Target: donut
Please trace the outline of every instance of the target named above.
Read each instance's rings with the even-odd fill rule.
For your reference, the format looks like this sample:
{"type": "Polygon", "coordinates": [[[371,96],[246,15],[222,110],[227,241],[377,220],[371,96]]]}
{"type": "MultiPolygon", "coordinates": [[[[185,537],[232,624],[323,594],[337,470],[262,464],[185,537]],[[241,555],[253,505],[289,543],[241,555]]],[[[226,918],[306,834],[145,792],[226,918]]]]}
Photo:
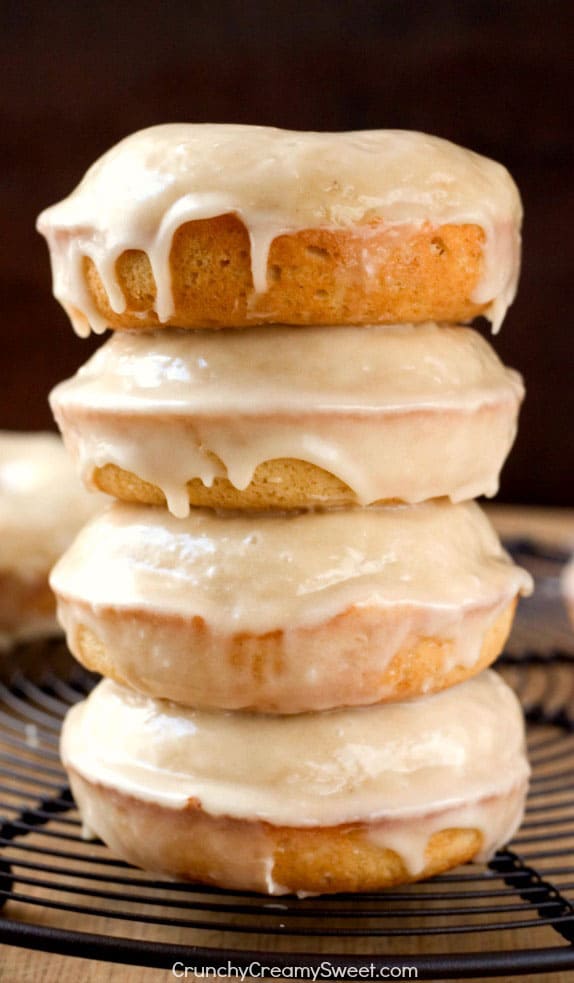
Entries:
{"type": "Polygon", "coordinates": [[[445,495],[456,501],[497,492],[499,472],[515,437],[518,412],[524,391],[520,375],[504,367],[489,344],[474,329],[428,325],[366,326],[359,332],[350,327],[254,327],[236,331],[169,331],[150,333],[115,333],[73,378],[62,383],[51,393],[51,406],[70,452],[78,458],[86,483],[124,500],[167,505],[175,515],[185,516],[192,505],[245,510],[324,508],[397,500],[413,503],[445,495]]]}
{"type": "Polygon", "coordinates": [[[508,635],[517,596],[530,591],[530,576],[511,562],[479,506],[433,502],[424,505],[252,517],[196,510],[183,521],[161,509],[115,503],[87,526],[57,565],[50,578],[71,652],[87,667],[143,693],[204,709],[252,710],[286,714],[414,697],[450,686],[480,671],[497,657],[508,635]]]}
{"type": "Polygon", "coordinates": [[[521,205],[516,186],[503,166],[439,138],[416,132],[386,130],[343,133],[298,132],[262,127],[215,124],[179,124],[151,127],[126,138],[95,162],[69,197],[39,215],[38,228],[48,241],[54,276],[54,291],[80,335],[111,328],[140,329],[163,327],[239,327],[257,323],[353,325],[423,321],[464,322],[483,314],[498,328],[514,296],[519,272],[521,205]]]}
{"type": "Polygon", "coordinates": [[[138,866],[174,877],[240,890],[253,890],[270,894],[375,890],[424,878],[470,860],[485,861],[514,834],[521,820],[528,776],[521,708],[511,689],[489,669],[477,677],[421,701],[283,717],[193,710],[141,696],[106,679],[66,716],[60,750],[86,830],[102,838],[118,856],[138,866]]]}
{"type": "Polygon", "coordinates": [[[24,433],[0,431],[0,649],[6,649],[18,642],[61,633],[56,619],[55,600],[48,583],[50,569],[84,523],[101,504],[97,496],[89,495],[83,490],[61,441],[56,435],[48,433],[24,433]]]}

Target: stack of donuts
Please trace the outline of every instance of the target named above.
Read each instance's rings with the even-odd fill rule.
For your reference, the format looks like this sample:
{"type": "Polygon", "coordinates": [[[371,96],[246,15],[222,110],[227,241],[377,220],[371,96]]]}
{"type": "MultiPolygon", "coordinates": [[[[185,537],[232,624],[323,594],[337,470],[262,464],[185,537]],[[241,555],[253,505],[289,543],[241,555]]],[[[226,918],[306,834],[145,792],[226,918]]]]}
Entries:
{"type": "Polygon", "coordinates": [[[106,677],[66,719],[61,752],[85,825],[122,857],[147,869],[218,886],[274,893],[372,890],[424,878],[471,859],[484,860],[511,837],[521,820],[528,775],[521,710],[510,688],[489,668],[507,639],[518,597],[531,589],[529,576],[508,557],[474,497],[496,493],[500,469],[514,439],[523,389],[519,375],[503,366],[487,340],[465,324],[481,314],[498,328],[514,295],[519,270],[521,203],[504,167],[438,138],[410,132],[298,133],[260,127],[191,124],[153,127],[125,139],[96,162],[70,197],[41,214],[38,226],[49,242],[56,294],[80,334],[113,328],[109,341],[50,397],[58,424],[87,484],[117,499],[83,530],[51,574],[61,621],[76,659],[106,677]]]}

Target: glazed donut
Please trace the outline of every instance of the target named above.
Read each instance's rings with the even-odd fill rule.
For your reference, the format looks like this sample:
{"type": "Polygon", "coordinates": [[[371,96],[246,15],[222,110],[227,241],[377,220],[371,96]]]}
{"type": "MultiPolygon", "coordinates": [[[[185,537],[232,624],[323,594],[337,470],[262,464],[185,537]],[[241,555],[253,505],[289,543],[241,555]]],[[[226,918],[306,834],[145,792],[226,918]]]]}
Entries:
{"type": "Polygon", "coordinates": [[[520,262],[521,201],[513,181],[503,166],[441,139],[421,133],[387,130],[344,133],[306,133],[236,125],[179,124],[158,126],[131,135],[95,162],[71,196],[40,214],[37,227],[49,242],[54,276],[54,290],[80,334],[112,328],[189,327],[229,327],[268,322],[292,324],[352,324],[439,321],[457,323],[484,314],[498,327],[515,294],[520,262]]]}
{"type": "Polygon", "coordinates": [[[61,634],[55,615],[55,600],[48,583],[49,571],[62,552],[67,548],[83,523],[102,505],[97,496],[88,495],[81,486],[60,439],[51,433],[23,433],[0,431],[0,648],[5,649],[18,642],[40,637],[61,634]]]}
{"type": "Polygon", "coordinates": [[[420,506],[252,517],[195,510],[187,520],[179,520],[156,508],[115,504],[85,528],[52,572],[51,583],[58,598],[58,611],[72,652],[84,665],[146,694],[197,707],[289,713],[404,699],[439,690],[477,673],[497,657],[507,637],[517,596],[530,591],[530,575],[513,565],[478,505],[432,502],[420,506]]]}
{"type": "Polygon", "coordinates": [[[520,376],[502,365],[488,342],[472,329],[426,325],[369,326],[359,332],[347,327],[255,327],[241,331],[199,332],[116,333],[73,378],[55,387],[50,402],[68,448],[78,459],[86,482],[123,500],[168,505],[174,514],[185,517],[191,504],[227,509],[254,510],[336,507],[393,500],[416,502],[445,495],[456,501],[497,492],[500,470],[514,438],[523,389],[520,376]]]}
{"type": "Polygon", "coordinates": [[[422,701],[288,717],[194,711],[140,696],[105,679],[89,698],[69,711],[63,729],[61,753],[87,831],[100,836],[120,858],[153,871],[236,890],[253,890],[271,894],[374,890],[427,877],[472,859],[485,861],[515,833],[521,819],[528,775],[521,708],[511,690],[494,672],[489,672],[422,701]]]}

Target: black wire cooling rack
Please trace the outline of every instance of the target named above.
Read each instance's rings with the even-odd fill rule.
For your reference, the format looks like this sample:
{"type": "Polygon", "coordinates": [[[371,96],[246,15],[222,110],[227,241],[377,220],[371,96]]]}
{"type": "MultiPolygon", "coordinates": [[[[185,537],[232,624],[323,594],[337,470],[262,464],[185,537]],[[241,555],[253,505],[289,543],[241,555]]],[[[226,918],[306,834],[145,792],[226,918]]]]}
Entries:
{"type": "Polygon", "coordinates": [[[58,759],[58,735],[64,712],[87,693],[94,680],[74,663],[61,643],[21,649],[5,664],[0,697],[0,941],[33,948],[143,966],[171,968],[174,962],[223,970],[229,963],[243,971],[250,966],[320,968],[327,960],[343,977],[357,967],[370,966],[373,974],[401,965],[416,966],[419,979],[506,977],[574,967],[574,638],[557,590],[563,557],[524,542],[512,545],[519,561],[533,569],[539,586],[536,597],[523,605],[512,640],[499,668],[518,693],[527,715],[533,777],[525,822],[510,847],[497,853],[487,868],[469,865],[425,883],[378,894],[271,898],[155,879],[115,859],[102,843],[82,839],[81,826],[58,759]]]}

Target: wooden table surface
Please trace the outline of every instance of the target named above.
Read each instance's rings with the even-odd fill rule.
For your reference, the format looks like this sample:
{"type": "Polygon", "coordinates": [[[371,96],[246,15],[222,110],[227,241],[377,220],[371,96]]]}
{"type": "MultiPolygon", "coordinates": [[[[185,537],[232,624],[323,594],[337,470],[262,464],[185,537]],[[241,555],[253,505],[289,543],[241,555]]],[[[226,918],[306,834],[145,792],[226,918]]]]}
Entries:
{"type": "MultiPolygon", "coordinates": [[[[158,983],[175,979],[169,970],[159,970],[124,966],[39,952],[11,946],[1,946],[0,951],[0,983],[149,983],[158,983]]],[[[503,536],[532,535],[548,543],[567,545],[574,549],[574,510],[552,510],[491,505],[487,508],[492,520],[503,536]]],[[[546,983],[574,983],[574,971],[532,976],[537,982],[546,983]]],[[[513,944],[513,933],[498,933],[498,949],[511,949],[513,944]]],[[[105,919],[99,919],[97,931],[105,933],[105,919]]],[[[448,952],[451,938],[445,935],[443,949],[448,952]]],[[[553,944],[553,931],[549,928],[548,946],[553,944]]],[[[528,979],[524,976],[516,979],[528,979]]],[[[254,946],[258,943],[255,937],[254,946]]]]}

